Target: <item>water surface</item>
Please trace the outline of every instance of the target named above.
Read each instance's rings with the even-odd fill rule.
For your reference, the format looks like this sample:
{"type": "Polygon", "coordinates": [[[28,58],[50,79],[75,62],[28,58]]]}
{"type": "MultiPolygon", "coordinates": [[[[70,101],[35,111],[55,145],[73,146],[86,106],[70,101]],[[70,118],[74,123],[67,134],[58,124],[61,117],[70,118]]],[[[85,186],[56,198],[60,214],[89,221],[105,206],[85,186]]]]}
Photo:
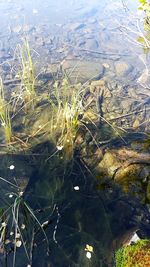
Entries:
{"type": "MultiPolygon", "coordinates": [[[[143,50],[143,46],[137,41],[143,30],[137,11],[137,1],[130,0],[126,1],[72,0],[19,1],[15,0],[6,1],[0,0],[0,72],[6,85],[6,90],[12,93],[15,87],[10,81],[16,79],[16,45],[22,42],[22,38],[28,38],[38,77],[45,87],[41,87],[38,91],[50,93],[49,88],[57,71],[69,74],[70,83],[79,82],[90,84],[91,80],[103,79],[106,83],[103,107],[104,118],[112,123],[114,118],[120,117],[117,126],[125,136],[125,141],[116,134],[107,147],[107,141],[113,137],[113,128],[108,125],[97,130],[94,139],[99,134],[103,153],[110,149],[115,149],[124,147],[141,151],[140,141],[145,139],[145,135],[149,130],[149,77],[146,71],[149,66],[149,54],[143,50]],[[111,98],[107,98],[108,88],[111,93],[111,98]],[[129,112],[132,116],[126,116],[129,112]]],[[[147,184],[147,180],[142,181],[143,188],[129,196],[125,193],[105,175],[103,182],[91,172],[87,166],[93,166],[90,161],[96,149],[95,144],[85,151],[89,157],[82,161],[78,155],[78,149],[74,161],[67,163],[62,157],[61,150],[57,152],[54,144],[39,136],[35,140],[34,146],[25,154],[19,151],[7,151],[6,156],[1,145],[1,156],[0,170],[2,193],[1,201],[2,211],[15,202],[15,206],[8,220],[9,229],[11,229],[11,215],[19,216],[19,226],[15,231],[21,231],[26,243],[17,249],[15,266],[20,267],[32,266],[61,267],[104,267],[115,266],[114,256],[115,250],[123,244],[138,228],[142,229],[143,236],[150,236],[150,230],[148,226],[149,218],[148,207],[143,205],[144,197],[143,189],[147,184]],[[23,232],[22,224],[25,224],[27,231],[23,232]],[[19,190],[25,191],[22,198],[19,190]],[[8,179],[9,185],[3,179],[8,179]],[[45,240],[48,236],[48,244],[45,240]],[[16,213],[19,208],[19,215],[16,213]],[[11,170],[10,166],[15,166],[11,170]]],[[[13,242],[13,236],[8,236],[7,256],[2,249],[1,256],[1,266],[11,267],[14,259],[13,242]]],[[[37,117],[31,114],[27,117],[30,127],[35,126],[37,117]]],[[[92,143],[91,137],[86,134],[82,149],[92,143]]],[[[20,125],[16,123],[14,133],[24,127],[22,120],[20,125]]],[[[149,169],[144,167],[143,175],[149,175],[149,169]]],[[[46,113],[46,108],[42,114],[44,120],[46,113]]],[[[44,107],[45,103],[41,101],[40,105],[44,107]]]]}

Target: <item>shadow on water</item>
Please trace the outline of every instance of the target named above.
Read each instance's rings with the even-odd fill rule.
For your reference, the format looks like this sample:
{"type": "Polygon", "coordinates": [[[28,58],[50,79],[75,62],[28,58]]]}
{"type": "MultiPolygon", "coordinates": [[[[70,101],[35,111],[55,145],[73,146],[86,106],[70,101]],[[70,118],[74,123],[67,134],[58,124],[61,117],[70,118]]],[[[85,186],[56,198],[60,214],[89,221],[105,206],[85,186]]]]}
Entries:
{"type": "Polygon", "coordinates": [[[116,249],[125,243],[132,235],[134,231],[141,229],[146,229],[144,222],[147,218],[147,210],[136,198],[123,193],[120,187],[105,176],[103,182],[97,181],[89,171],[77,155],[75,155],[73,161],[67,162],[63,159],[61,151],[49,159],[41,154],[45,147],[48,152],[52,151],[52,144],[44,143],[33,148],[32,155],[8,155],[1,157],[0,166],[2,177],[11,183],[10,185],[1,179],[1,212],[7,207],[11,210],[2,217],[7,223],[7,229],[5,239],[9,241],[1,252],[2,266],[12,266],[14,251],[14,240],[10,233],[14,231],[13,222],[18,219],[12,216],[19,202],[18,226],[17,231],[20,231],[24,245],[17,247],[16,254],[16,267],[25,266],[32,263],[33,267],[43,266],[62,267],[88,267],[101,267],[115,266],[113,257],[116,249]],[[40,154],[37,156],[32,156],[37,152],[40,154]],[[23,195],[19,193],[25,189],[23,195]],[[21,195],[16,198],[17,193],[21,195]],[[15,187],[11,184],[18,185],[15,187]],[[14,169],[9,166],[14,166],[14,169]],[[22,225],[26,226],[23,229],[22,225]]]}

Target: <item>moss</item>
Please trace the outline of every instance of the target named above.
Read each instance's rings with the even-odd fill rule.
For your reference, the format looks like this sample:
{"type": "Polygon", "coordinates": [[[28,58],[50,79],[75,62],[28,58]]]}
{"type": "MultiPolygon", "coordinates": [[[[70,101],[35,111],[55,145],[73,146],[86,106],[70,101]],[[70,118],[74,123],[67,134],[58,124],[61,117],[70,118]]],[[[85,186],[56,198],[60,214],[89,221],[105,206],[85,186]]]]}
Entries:
{"type": "Polygon", "coordinates": [[[116,267],[150,267],[150,240],[146,240],[141,240],[139,241],[135,244],[129,245],[125,247],[120,248],[116,253],[116,267]]]}

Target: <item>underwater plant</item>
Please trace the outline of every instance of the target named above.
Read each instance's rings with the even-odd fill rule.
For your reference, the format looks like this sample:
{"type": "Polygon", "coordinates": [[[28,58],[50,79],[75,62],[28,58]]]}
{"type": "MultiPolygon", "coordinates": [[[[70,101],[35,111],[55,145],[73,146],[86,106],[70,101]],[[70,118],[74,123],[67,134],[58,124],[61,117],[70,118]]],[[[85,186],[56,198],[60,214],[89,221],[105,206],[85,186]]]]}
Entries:
{"type": "Polygon", "coordinates": [[[143,10],[145,13],[145,26],[144,24],[145,30],[150,30],[150,4],[149,0],[138,0],[140,4],[138,8],[139,10],[143,10]]]}
{"type": "Polygon", "coordinates": [[[30,49],[28,41],[25,38],[23,45],[18,45],[20,68],[20,72],[19,70],[18,76],[21,80],[21,85],[23,92],[23,96],[24,102],[29,104],[29,108],[30,107],[32,103],[32,107],[36,96],[35,87],[35,71],[30,49]]]}
{"type": "Polygon", "coordinates": [[[1,254],[3,257],[5,262],[9,261],[11,267],[20,266],[19,260],[20,250],[22,254],[21,262],[23,260],[28,263],[27,267],[32,265],[33,255],[33,251],[34,249],[36,236],[41,232],[43,237],[40,242],[46,244],[47,253],[49,253],[49,242],[45,230],[49,223],[48,221],[41,223],[39,218],[29,205],[24,199],[24,193],[18,185],[7,180],[0,176],[0,180],[5,186],[5,196],[1,199],[0,218],[0,232],[1,250],[1,254]],[[6,190],[7,184],[9,188],[6,190]],[[12,191],[9,191],[10,187],[12,191]]]}
{"type": "Polygon", "coordinates": [[[133,244],[120,248],[116,253],[116,267],[147,267],[145,266],[149,267],[150,265],[150,240],[144,239],[143,240],[139,240],[139,241],[133,244]]]}
{"type": "Polygon", "coordinates": [[[50,119],[50,138],[55,144],[58,150],[62,150],[68,158],[72,157],[74,145],[75,140],[77,132],[79,128],[80,122],[80,116],[82,116],[84,108],[82,102],[82,97],[80,94],[80,85],[70,85],[67,78],[64,78],[60,86],[56,81],[53,88],[53,90],[50,101],[52,108],[50,119]]]}
{"type": "Polygon", "coordinates": [[[5,139],[6,143],[10,143],[12,135],[11,121],[10,117],[9,108],[9,104],[6,102],[4,94],[4,90],[2,78],[0,78],[0,116],[1,126],[3,127],[4,131],[5,139]]]}

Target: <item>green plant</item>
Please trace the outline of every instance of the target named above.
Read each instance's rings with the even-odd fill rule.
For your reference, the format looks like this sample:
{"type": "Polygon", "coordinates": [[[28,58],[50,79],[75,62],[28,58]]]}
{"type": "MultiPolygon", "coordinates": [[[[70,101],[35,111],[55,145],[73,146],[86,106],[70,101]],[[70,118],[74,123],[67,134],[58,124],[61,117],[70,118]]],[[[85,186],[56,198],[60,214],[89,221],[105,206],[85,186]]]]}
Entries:
{"type": "Polygon", "coordinates": [[[2,206],[0,210],[0,230],[1,252],[9,258],[12,262],[11,266],[15,267],[17,262],[17,267],[18,265],[17,256],[20,255],[19,248],[22,248],[22,256],[29,264],[30,267],[32,264],[33,253],[36,236],[40,232],[44,235],[44,239],[40,241],[46,243],[47,252],[49,252],[49,242],[45,230],[44,230],[48,224],[47,221],[42,224],[39,219],[35,214],[35,213],[24,199],[24,193],[21,188],[5,179],[0,177],[1,182],[5,184],[5,194],[1,200],[1,204],[2,206]],[[12,188],[12,192],[9,192],[10,187],[12,188]],[[7,190],[6,187],[8,184],[9,188],[7,190]],[[11,246],[11,251],[10,249],[11,246]]]}
{"type": "Polygon", "coordinates": [[[146,240],[141,240],[134,244],[129,245],[121,248],[116,252],[116,267],[144,267],[149,267],[150,265],[150,240],[148,240],[144,239],[146,240]]]}
{"type": "Polygon", "coordinates": [[[63,150],[68,157],[70,158],[72,156],[76,135],[79,128],[80,123],[80,119],[79,119],[83,112],[84,108],[82,104],[82,97],[80,94],[80,85],[78,86],[73,86],[69,85],[67,78],[64,78],[60,86],[59,86],[57,82],[55,82],[53,89],[53,90],[50,101],[52,108],[50,119],[50,136],[51,140],[55,143],[58,150],[63,150]]]}
{"type": "Polygon", "coordinates": [[[35,71],[30,49],[29,44],[27,40],[24,40],[24,44],[21,46],[22,45],[18,45],[19,56],[20,68],[18,75],[21,80],[21,85],[23,90],[23,94],[24,102],[27,103],[33,104],[34,100],[36,96],[35,87],[35,71]]]}
{"type": "Polygon", "coordinates": [[[4,94],[4,89],[3,85],[2,78],[0,78],[0,118],[1,124],[4,130],[5,139],[6,143],[10,143],[12,135],[11,122],[9,110],[9,104],[6,102],[4,94]]]}
{"type": "Polygon", "coordinates": [[[150,4],[149,0],[138,0],[140,4],[138,8],[139,10],[143,10],[144,11],[146,16],[145,19],[145,23],[144,27],[145,25],[145,30],[150,30],[150,4]]]}

